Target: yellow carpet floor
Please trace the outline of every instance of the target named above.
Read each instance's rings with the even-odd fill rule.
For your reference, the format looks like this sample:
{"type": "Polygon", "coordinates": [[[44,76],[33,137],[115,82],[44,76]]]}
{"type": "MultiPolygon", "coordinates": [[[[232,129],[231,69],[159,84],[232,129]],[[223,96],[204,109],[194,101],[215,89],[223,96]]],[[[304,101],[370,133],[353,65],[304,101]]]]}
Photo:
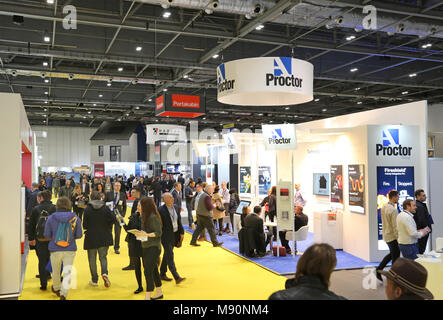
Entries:
{"type": "MultiPolygon", "coordinates": [[[[269,271],[222,248],[214,248],[210,242],[199,242],[202,247],[193,247],[189,245],[191,235],[186,232],[183,247],[174,250],[177,269],[180,275],[187,279],[177,286],[174,281],[163,283],[164,300],[265,300],[275,291],[283,289],[286,278],[269,271]]],[[[143,300],[145,293],[136,294],[132,293],[137,287],[134,271],[122,271],[122,267],[128,266],[129,261],[127,243],[123,240],[127,234],[122,229],[120,255],[115,254],[111,246],[108,253],[108,268],[111,287],[106,289],[100,277],[98,287],[89,287],[90,275],[87,253],[83,248],[83,239],[77,241],[78,250],[75,258],[74,265],[77,275],[71,284],[72,288],[68,295],[68,300],[143,300]]],[[[35,250],[31,250],[28,259],[22,296],[21,300],[57,300],[57,296],[50,291],[52,280],[48,281],[48,291],[41,291],[39,280],[35,277],[38,272],[38,261],[35,250]]],[[[98,273],[100,274],[100,265],[97,258],[98,273]]],[[[143,285],[146,290],[146,285],[143,274],[143,285]]],[[[173,278],[168,270],[168,277],[173,278]]]]}

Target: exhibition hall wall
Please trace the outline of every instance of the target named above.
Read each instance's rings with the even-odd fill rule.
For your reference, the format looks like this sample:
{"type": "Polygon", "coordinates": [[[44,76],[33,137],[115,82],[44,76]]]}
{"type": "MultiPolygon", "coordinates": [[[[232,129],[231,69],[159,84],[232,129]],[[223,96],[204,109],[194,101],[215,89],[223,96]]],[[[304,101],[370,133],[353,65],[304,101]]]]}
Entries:
{"type": "Polygon", "coordinates": [[[434,156],[436,158],[443,158],[443,104],[436,104],[428,106],[428,122],[429,128],[428,126],[429,135],[435,137],[434,156]]]}
{"type": "Polygon", "coordinates": [[[137,134],[133,133],[130,137],[129,140],[125,141],[94,140],[89,142],[90,148],[90,154],[91,162],[110,162],[110,146],[121,146],[121,157],[120,162],[137,162],[137,134]],[[103,156],[99,156],[99,146],[103,146],[103,156]]]}
{"type": "Polygon", "coordinates": [[[427,150],[426,146],[427,128],[427,103],[423,101],[393,107],[374,110],[321,120],[296,125],[298,143],[297,150],[293,151],[294,161],[294,181],[302,184],[303,193],[307,200],[306,210],[312,221],[312,214],[317,210],[324,210],[330,207],[328,197],[318,196],[313,196],[313,173],[330,173],[330,165],[343,165],[343,250],[367,261],[373,262],[380,261],[388,251],[378,249],[377,181],[377,166],[414,166],[414,188],[428,189],[427,168],[427,150]],[[351,212],[348,202],[348,189],[349,185],[348,165],[364,165],[364,175],[366,179],[364,194],[364,213],[351,212]],[[410,157],[386,157],[375,155],[376,145],[384,143],[383,135],[386,129],[399,130],[400,144],[413,148],[410,157]]]}
{"type": "Polygon", "coordinates": [[[71,127],[37,126],[33,126],[32,129],[36,134],[38,151],[41,157],[40,162],[40,167],[75,167],[83,165],[91,166],[91,146],[90,137],[96,132],[97,128],[71,127]]]}

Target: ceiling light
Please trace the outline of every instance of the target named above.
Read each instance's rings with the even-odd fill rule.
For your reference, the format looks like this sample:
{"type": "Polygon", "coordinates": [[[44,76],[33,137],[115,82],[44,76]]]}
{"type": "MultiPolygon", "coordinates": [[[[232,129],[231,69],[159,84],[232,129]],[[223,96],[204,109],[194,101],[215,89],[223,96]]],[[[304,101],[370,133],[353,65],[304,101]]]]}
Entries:
{"type": "Polygon", "coordinates": [[[45,113],[48,109],[46,108],[44,109],[45,113]]]}
{"type": "Polygon", "coordinates": [[[91,111],[88,111],[88,114],[91,114],[91,111]]]}
{"type": "Polygon", "coordinates": [[[137,47],[136,45],[136,51],[140,52],[142,50],[142,46],[138,45],[137,47]]]}
{"type": "Polygon", "coordinates": [[[402,91],[402,95],[405,95],[409,93],[408,91],[404,91],[403,93],[402,91]]]}
{"type": "Polygon", "coordinates": [[[44,94],[47,95],[49,94],[48,91],[45,91],[44,94]]]}
{"type": "Polygon", "coordinates": [[[124,71],[123,70],[123,67],[119,67],[118,70],[120,72],[124,71]]]}
{"type": "Polygon", "coordinates": [[[134,108],[137,110],[139,110],[141,108],[138,106],[134,108]]]}
{"type": "Polygon", "coordinates": [[[47,32],[46,30],[43,36],[44,43],[45,42],[50,42],[51,40],[50,36],[49,35],[47,32]]]}
{"type": "Polygon", "coordinates": [[[126,115],[127,116],[129,116],[128,112],[126,115]]]}
{"type": "Polygon", "coordinates": [[[157,118],[156,122],[160,121],[158,120],[157,118]]]}
{"type": "Polygon", "coordinates": [[[415,77],[418,75],[415,73],[409,75],[410,78],[415,77]]]}
{"type": "Polygon", "coordinates": [[[328,110],[325,108],[321,110],[323,111],[321,112],[326,112],[328,110]]]}
{"type": "Polygon", "coordinates": [[[361,105],[363,103],[360,101],[356,103],[359,105],[361,105]]]}
{"type": "Polygon", "coordinates": [[[349,36],[345,39],[348,41],[354,40],[356,37],[352,35],[353,36],[349,36]]]}
{"type": "Polygon", "coordinates": [[[313,101],[317,102],[320,101],[320,100],[321,99],[317,98],[313,101]]]}
{"type": "Polygon", "coordinates": [[[48,104],[48,101],[45,101],[45,104],[48,104]]]}
{"type": "Polygon", "coordinates": [[[104,96],[101,94],[99,94],[99,98],[102,98],[104,96]]]}
{"type": "Polygon", "coordinates": [[[45,79],[44,81],[45,83],[49,83],[49,79],[45,79]]]}
{"type": "Polygon", "coordinates": [[[356,88],[355,87],[355,91],[357,91],[361,89],[360,87],[356,88]]]}
{"type": "Polygon", "coordinates": [[[164,88],[163,91],[166,92],[169,90],[166,88],[164,88]]]}
{"type": "Polygon", "coordinates": [[[354,68],[350,70],[350,72],[354,72],[358,71],[358,68],[354,68]]]}
{"type": "Polygon", "coordinates": [[[263,116],[263,113],[259,113],[258,116],[263,116]]]}
{"type": "Polygon", "coordinates": [[[152,102],[152,99],[151,98],[147,101],[152,102]]]}
{"type": "Polygon", "coordinates": [[[43,119],[43,123],[46,123],[45,119],[44,121],[43,119]]]}
{"type": "Polygon", "coordinates": [[[54,0],[47,0],[45,1],[49,4],[54,4],[54,0]]]}
{"type": "Polygon", "coordinates": [[[285,107],[285,110],[289,110],[291,108],[289,107],[285,107]]]}
{"type": "Polygon", "coordinates": [[[271,121],[270,119],[270,123],[273,123],[272,119],[271,121]]]}
{"type": "Polygon", "coordinates": [[[219,54],[215,54],[211,57],[214,59],[218,58],[219,56],[219,54]]]}
{"type": "Polygon", "coordinates": [[[96,106],[96,103],[94,103],[93,106],[96,106]]]}
{"type": "Polygon", "coordinates": [[[261,24],[255,28],[257,29],[255,30],[261,30],[265,27],[263,26],[265,25],[261,24]]]}
{"type": "Polygon", "coordinates": [[[188,75],[186,74],[182,77],[186,79],[188,78],[188,75]]]}
{"type": "Polygon", "coordinates": [[[113,83],[107,83],[107,85],[109,88],[112,84],[113,83]]]}
{"type": "Polygon", "coordinates": [[[48,62],[44,61],[43,64],[44,67],[47,67],[48,66],[48,62]]]}
{"type": "Polygon", "coordinates": [[[202,119],[202,120],[206,120],[206,117],[205,117],[203,118],[202,119]]]}
{"type": "Polygon", "coordinates": [[[82,117],[85,119],[88,117],[84,116],[82,117]]]}
{"type": "Polygon", "coordinates": [[[423,50],[424,49],[432,47],[432,45],[433,44],[430,43],[422,45],[423,50]]]}
{"type": "Polygon", "coordinates": [[[171,12],[167,10],[164,11],[162,16],[164,17],[162,18],[169,18],[171,16],[171,12]]]}

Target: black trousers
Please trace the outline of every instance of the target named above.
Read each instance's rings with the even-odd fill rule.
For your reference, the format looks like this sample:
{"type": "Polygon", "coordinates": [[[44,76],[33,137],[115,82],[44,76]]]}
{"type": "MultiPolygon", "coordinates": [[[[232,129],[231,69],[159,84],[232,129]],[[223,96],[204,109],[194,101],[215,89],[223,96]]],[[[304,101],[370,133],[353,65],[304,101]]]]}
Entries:
{"type": "Polygon", "coordinates": [[[115,237],[114,244],[114,250],[119,250],[120,248],[120,242],[121,228],[120,223],[116,220],[114,223],[114,233],[115,237]]]}
{"type": "Polygon", "coordinates": [[[218,244],[217,238],[216,237],[214,225],[211,217],[197,215],[197,226],[193,233],[192,237],[191,244],[196,244],[197,239],[200,234],[204,229],[205,227],[208,231],[211,239],[212,244],[214,245],[218,244]]]}
{"type": "Polygon", "coordinates": [[[161,195],[160,197],[155,195],[154,196],[154,201],[158,209],[160,207],[161,199],[161,195]]]}
{"type": "Polygon", "coordinates": [[[160,273],[161,275],[165,275],[167,271],[168,267],[175,280],[176,280],[180,277],[176,269],[175,263],[174,260],[174,255],[173,251],[174,247],[173,244],[169,243],[162,243],[164,251],[160,269],[160,273]]]}
{"type": "Polygon", "coordinates": [[[144,271],[147,287],[147,292],[151,292],[154,291],[155,286],[158,288],[162,286],[160,275],[159,276],[158,264],[160,253],[160,249],[156,246],[151,247],[142,249],[142,255],[144,271]]]}
{"type": "MultiPolygon", "coordinates": [[[[286,231],[279,231],[279,237],[281,241],[282,247],[283,245],[286,249],[286,251],[291,251],[289,244],[289,241],[285,239],[286,233],[286,231]]],[[[295,240],[294,249],[296,252],[297,250],[296,241],[295,240]]]]}
{"type": "Polygon", "coordinates": [[[41,287],[46,287],[49,275],[49,273],[46,269],[46,267],[50,259],[50,253],[48,249],[49,241],[38,241],[37,239],[36,244],[36,253],[38,257],[39,263],[38,262],[39,268],[40,283],[41,287]]]}
{"type": "Polygon", "coordinates": [[[425,235],[427,236],[421,238],[417,240],[417,245],[419,253],[419,254],[423,254],[425,252],[427,244],[428,238],[429,238],[429,234],[425,235]]]}
{"type": "Polygon", "coordinates": [[[142,288],[142,284],[141,267],[141,258],[139,257],[130,257],[130,262],[135,268],[135,274],[139,289],[140,288],[142,288]]]}
{"type": "Polygon", "coordinates": [[[397,240],[394,240],[390,242],[387,242],[387,244],[389,248],[390,253],[384,257],[380,264],[376,269],[379,270],[383,270],[389,262],[390,261],[392,260],[392,265],[400,256],[400,251],[397,240]]]}

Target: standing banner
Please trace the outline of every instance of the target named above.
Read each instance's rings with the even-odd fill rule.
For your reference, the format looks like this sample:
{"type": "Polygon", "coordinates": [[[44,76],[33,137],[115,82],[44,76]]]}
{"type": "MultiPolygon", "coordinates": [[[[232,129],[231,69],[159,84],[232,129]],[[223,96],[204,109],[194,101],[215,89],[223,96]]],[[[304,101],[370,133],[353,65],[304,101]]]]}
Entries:
{"type": "Polygon", "coordinates": [[[365,188],[364,169],[364,165],[348,165],[349,189],[349,207],[351,212],[357,212],[355,213],[365,214],[365,209],[364,196],[365,188]]]}
{"type": "Polygon", "coordinates": [[[266,166],[262,166],[258,168],[259,188],[259,194],[262,195],[267,195],[268,189],[272,188],[271,187],[271,167],[266,166]]]}
{"type": "Polygon", "coordinates": [[[251,192],[251,167],[242,166],[239,168],[240,172],[240,193],[246,194],[250,194],[251,192]]]}
{"type": "Polygon", "coordinates": [[[343,203],[343,166],[341,165],[331,165],[330,171],[331,185],[330,191],[331,197],[331,207],[335,209],[340,209],[342,210],[344,208],[343,203]]]}
{"type": "Polygon", "coordinates": [[[396,190],[399,192],[399,198],[398,207],[399,213],[402,209],[402,204],[405,199],[414,199],[414,167],[377,167],[377,201],[378,223],[378,250],[388,250],[388,248],[382,237],[382,231],[381,208],[389,201],[388,196],[389,191],[396,190]]]}

